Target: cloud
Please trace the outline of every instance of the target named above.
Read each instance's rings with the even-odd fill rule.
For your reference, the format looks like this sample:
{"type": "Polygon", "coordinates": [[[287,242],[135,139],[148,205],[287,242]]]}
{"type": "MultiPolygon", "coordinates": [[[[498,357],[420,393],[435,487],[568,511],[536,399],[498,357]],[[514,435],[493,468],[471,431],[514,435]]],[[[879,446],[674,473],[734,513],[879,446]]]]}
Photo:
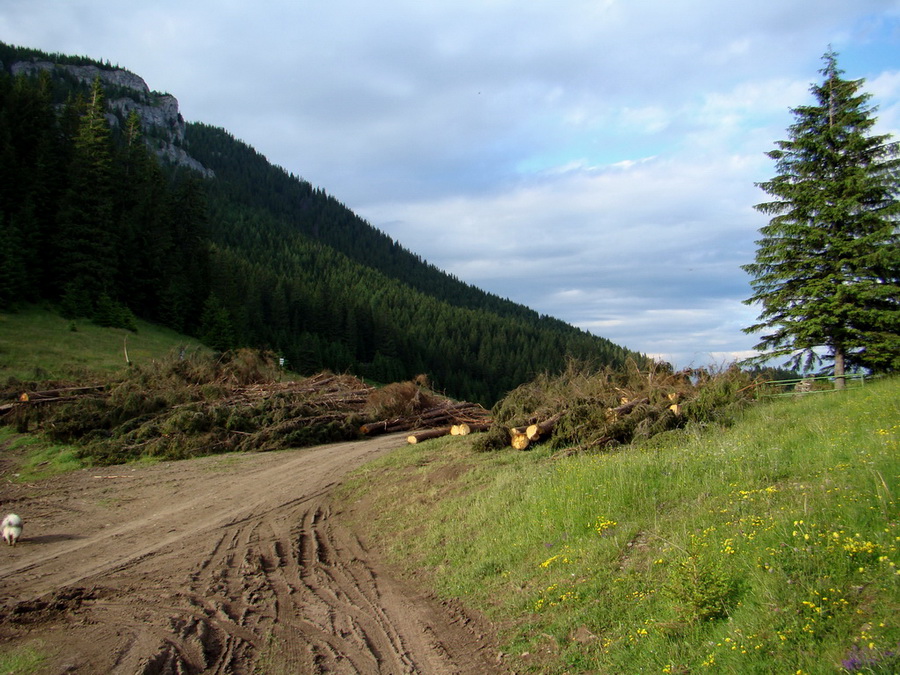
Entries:
{"type": "Polygon", "coordinates": [[[320,186],[416,253],[463,279],[624,344],[684,364],[747,352],[757,340],[740,332],[756,317],[741,301],[750,295],[749,280],[739,267],[753,258],[758,228],[766,222],[752,207],[765,197],[753,183],[772,177],[775,168],[765,155],[793,121],[789,108],[806,103],[829,44],[837,50],[848,77],[864,77],[879,109],[879,130],[895,134],[900,127],[900,77],[895,64],[900,45],[900,0],[805,0],[723,4],[718,0],[570,0],[566,2],[489,0],[296,3],[276,0],[248,7],[234,0],[124,4],[107,0],[0,0],[0,34],[6,42],[109,60],[139,73],[152,88],[175,94],[187,119],[224,127],[276,163],[320,186]]]}
{"type": "MultiPolygon", "coordinates": [[[[756,233],[763,221],[750,207],[754,189],[744,172],[751,159],[731,156],[715,164],[707,158],[703,162],[651,160],[600,169],[572,170],[491,195],[409,203],[391,203],[361,210],[371,222],[415,250],[428,249],[435,264],[483,288],[527,304],[542,313],[558,316],[642,352],[663,353],[662,345],[646,327],[647,320],[716,314],[707,310],[711,303],[738,303],[749,294],[748,280],[738,266],[752,260],[756,233]],[[667,315],[654,310],[661,307],[673,308],[667,315]]],[[[692,342],[702,337],[702,332],[692,331],[692,342]]]]}

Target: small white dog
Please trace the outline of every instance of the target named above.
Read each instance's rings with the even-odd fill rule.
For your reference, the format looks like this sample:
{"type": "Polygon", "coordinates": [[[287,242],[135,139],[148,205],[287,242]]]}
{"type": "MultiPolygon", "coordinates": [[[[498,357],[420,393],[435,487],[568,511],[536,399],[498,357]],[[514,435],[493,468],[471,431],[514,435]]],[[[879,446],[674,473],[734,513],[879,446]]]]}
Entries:
{"type": "Polygon", "coordinates": [[[23,521],[17,514],[8,514],[3,520],[1,525],[3,538],[10,546],[15,546],[22,533],[23,527],[23,521]]]}

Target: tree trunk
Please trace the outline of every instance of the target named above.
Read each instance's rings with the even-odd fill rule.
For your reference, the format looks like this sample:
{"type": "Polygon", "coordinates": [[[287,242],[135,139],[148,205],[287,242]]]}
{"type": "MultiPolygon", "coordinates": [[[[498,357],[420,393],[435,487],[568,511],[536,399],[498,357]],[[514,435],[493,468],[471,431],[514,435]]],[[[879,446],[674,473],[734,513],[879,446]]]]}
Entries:
{"type": "Polygon", "coordinates": [[[562,414],[558,413],[548,419],[538,423],[528,426],[525,432],[527,438],[531,441],[537,441],[548,433],[552,431],[557,421],[561,418],[562,414]]]}
{"type": "Polygon", "coordinates": [[[845,355],[842,347],[834,347],[834,389],[841,390],[845,388],[845,355]]]}
{"type": "Polygon", "coordinates": [[[518,450],[525,450],[530,446],[530,441],[524,431],[515,429],[510,429],[510,434],[511,438],[510,443],[512,447],[518,450]]]}
{"type": "Polygon", "coordinates": [[[451,429],[449,426],[443,427],[431,429],[411,434],[407,438],[408,444],[416,444],[421,441],[449,435],[451,429]]]}
{"type": "Polygon", "coordinates": [[[477,422],[465,423],[465,422],[451,427],[451,435],[457,435],[464,436],[476,431],[484,431],[490,428],[492,424],[491,422],[477,422]]]}
{"type": "Polygon", "coordinates": [[[649,403],[649,398],[643,397],[626,402],[615,408],[607,408],[607,417],[610,419],[617,419],[619,415],[625,415],[631,412],[635,407],[649,403]]]}

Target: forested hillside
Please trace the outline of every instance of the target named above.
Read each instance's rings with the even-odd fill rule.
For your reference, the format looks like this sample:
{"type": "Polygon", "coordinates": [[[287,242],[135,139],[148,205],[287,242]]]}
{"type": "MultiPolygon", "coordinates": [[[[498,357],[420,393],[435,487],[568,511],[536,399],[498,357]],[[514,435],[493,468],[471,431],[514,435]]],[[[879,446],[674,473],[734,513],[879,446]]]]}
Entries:
{"type": "MultiPolygon", "coordinates": [[[[276,350],[296,371],[344,370],[385,382],[427,374],[435,386],[453,396],[488,403],[539,372],[560,370],[568,357],[611,366],[642,356],[565,323],[480,290],[438,270],[358,217],[333,197],[271,164],[260,154],[222,129],[189,123],[181,136],[168,130],[169,154],[159,152],[162,134],[120,99],[128,92],[114,86],[118,107],[108,107],[109,82],[87,83],[71,76],[71,64],[96,66],[106,73],[112,66],[0,45],[0,222],[0,309],[30,302],[52,302],[67,315],[128,327],[133,314],[194,335],[218,349],[246,346],[276,350]],[[70,71],[46,70],[13,76],[13,63],[29,60],[70,63],[70,71]],[[173,137],[176,148],[211,171],[196,173],[170,161],[173,137]]],[[[140,93],[145,111],[158,99],[140,93]]]]}

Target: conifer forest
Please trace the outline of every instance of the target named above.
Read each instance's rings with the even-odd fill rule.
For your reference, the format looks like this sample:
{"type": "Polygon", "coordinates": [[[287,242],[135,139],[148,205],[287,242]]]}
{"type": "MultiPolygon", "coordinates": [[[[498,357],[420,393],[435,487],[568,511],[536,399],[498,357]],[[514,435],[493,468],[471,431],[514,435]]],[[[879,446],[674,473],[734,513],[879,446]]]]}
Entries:
{"type": "Polygon", "coordinates": [[[8,64],[29,59],[113,69],[109,64],[0,45],[0,290],[0,310],[11,311],[28,304],[48,304],[72,319],[83,318],[102,325],[133,329],[136,316],[197,337],[217,351],[246,347],[273,351],[296,373],[347,372],[379,382],[401,381],[426,373],[435,387],[452,396],[491,405],[511,389],[543,372],[560,372],[571,358],[592,365],[620,367],[630,360],[644,364],[646,357],[559,320],[481,290],[436,268],[354,214],[333,196],[275,165],[223,129],[201,123],[187,123],[178,147],[207,170],[197,171],[164,157],[156,130],[142,121],[138,112],[108,105],[110,97],[130,94],[101,81],[82,82],[59,69],[13,76],[8,64]]]}

